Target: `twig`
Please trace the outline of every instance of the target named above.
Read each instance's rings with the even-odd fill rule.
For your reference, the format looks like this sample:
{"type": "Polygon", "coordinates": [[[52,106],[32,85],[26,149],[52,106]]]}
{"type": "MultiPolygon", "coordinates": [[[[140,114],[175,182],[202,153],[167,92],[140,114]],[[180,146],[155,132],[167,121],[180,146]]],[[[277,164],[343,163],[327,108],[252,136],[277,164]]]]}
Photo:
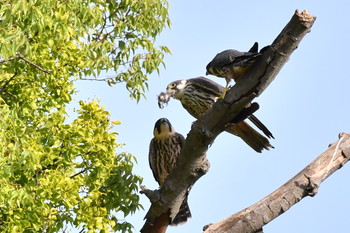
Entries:
{"type": "Polygon", "coordinates": [[[0,94],[5,90],[8,85],[14,78],[17,74],[16,72],[10,79],[6,81],[6,82],[0,89],[0,94]]]}
{"type": "Polygon", "coordinates": [[[35,67],[43,72],[47,74],[50,74],[50,71],[44,69],[38,65],[21,56],[22,55],[18,55],[17,57],[22,60],[35,67]]]}
{"type": "Polygon", "coordinates": [[[50,74],[50,71],[46,70],[38,65],[32,62],[25,58],[21,55],[17,55],[17,56],[9,58],[10,59],[4,60],[6,59],[0,60],[0,64],[3,63],[4,63],[15,60],[16,59],[20,59],[35,67],[43,72],[47,74],[50,74]]]}
{"type": "MultiPolygon", "coordinates": [[[[94,78],[82,78],[77,80],[92,81],[102,81],[107,82],[105,81],[109,82],[107,81],[112,80],[116,77],[112,77],[108,78],[104,78],[100,79],[94,78]]],[[[117,81],[120,82],[124,82],[122,81],[117,81]]]]}
{"type": "Polygon", "coordinates": [[[87,171],[89,169],[84,169],[79,172],[69,177],[72,178],[73,178],[87,171]]]}
{"type": "Polygon", "coordinates": [[[14,57],[12,57],[6,60],[5,59],[1,60],[0,61],[0,65],[2,63],[6,63],[6,62],[14,60],[18,58],[18,56],[14,57]]]}

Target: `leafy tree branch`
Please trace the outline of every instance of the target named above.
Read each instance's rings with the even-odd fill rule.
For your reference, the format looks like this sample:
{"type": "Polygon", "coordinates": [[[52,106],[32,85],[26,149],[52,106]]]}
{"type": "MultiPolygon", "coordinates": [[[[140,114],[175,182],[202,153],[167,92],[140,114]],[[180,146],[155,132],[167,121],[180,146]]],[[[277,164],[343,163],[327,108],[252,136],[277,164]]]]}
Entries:
{"type": "Polygon", "coordinates": [[[121,146],[114,131],[119,122],[112,120],[109,112],[101,106],[98,101],[79,102],[76,119],[68,118],[67,104],[72,102],[72,96],[75,92],[74,85],[76,80],[93,77],[98,79],[101,73],[114,77],[107,83],[111,85],[124,82],[132,98],[138,101],[145,93],[149,74],[158,70],[163,61],[164,54],[170,49],[155,44],[155,39],[164,28],[170,26],[168,14],[168,4],[166,0],[143,1],[135,0],[107,1],[66,0],[62,1],[45,0],[43,1],[11,0],[0,3],[0,164],[2,168],[0,172],[0,232],[55,232],[85,229],[89,233],[94,232],[131,231],[132,225],[116,216],[126,216],[140,208],[139,197],[137,191],[142,179],[133,173],[135,157],[130,154],[119,152],[121,146]]]}

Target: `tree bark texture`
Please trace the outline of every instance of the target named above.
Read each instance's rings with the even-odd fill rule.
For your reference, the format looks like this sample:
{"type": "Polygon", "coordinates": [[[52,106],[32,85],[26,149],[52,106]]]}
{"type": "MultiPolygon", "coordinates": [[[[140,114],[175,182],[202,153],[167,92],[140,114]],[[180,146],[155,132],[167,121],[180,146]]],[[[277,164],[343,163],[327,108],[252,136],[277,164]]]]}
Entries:
{"type": "Polygon", "coordinates": [[[344,165],[350,158],[350,134],[340,133],[338,141],[330,145],[328,149],[301,171],[286,183],[276,190],[255,204],[217,223],[205,227],[204,233],[254,233],[260,230],[265,225],[288,210],[292,206],[297,203],[303,198],[307,196],[312,196],[316,195],[319,187],[322,182],[333,173],[344,165]]]}
{"type": "Polygon", "coordinates": [[[225,98],[216,102],[211,109],[206,112],[203,117],[194,122],[188,135],[182,152],[179,158],[177,165],[159,190],[150,190],[143,188],[142,192],[149,198],[152,204],[145,218],[146,222],[141,231],[143,233],[166,232],[166,226],[164,230],[165,219],[174,219],[185,196],[196,181],[208,171],[209,167],[209,163],[206,157],[206,152],[217,136],[224,131],[226,124],[233,119],[245,108],[249,106],[253,99],[261,94],[274,79],[282,67],[288,60],[293,51],[297,48],[300,42],[303,38],[310,30],[316,18],[312,16],[306,11],[300,13],[296,11],[292,18],[271,45],[265,48],[260,57],[252,66],[225,95],[225,98]],[[159,226],[163,226],[163,231],[160,231],[159,226]],[[165,213],[169,218],[163,217],[165,213]]]}

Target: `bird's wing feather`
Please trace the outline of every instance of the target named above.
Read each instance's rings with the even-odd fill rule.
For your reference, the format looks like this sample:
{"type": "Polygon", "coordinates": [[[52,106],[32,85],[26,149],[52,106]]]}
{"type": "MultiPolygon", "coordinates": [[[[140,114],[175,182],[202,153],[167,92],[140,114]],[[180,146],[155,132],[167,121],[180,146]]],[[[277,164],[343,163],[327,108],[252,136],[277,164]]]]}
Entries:
{"type": "Polygon", "coordinates": [[[157,158],[156,157],[157,149],[155,145],[154,138],[153,138],[150,143],[149,150],[149,164],[152,171],[154,177],[157,182],[159,183],[159,178],[158,180],[159,175],[157,174],[156,161],[157,158]]]}
{"type": "Polygon", "coordinates": [[[185,143],[185,139],[183,135],[179,133],[177,133],[176,131],[175,136],[177,139],[176,140],[179,144],[182,150],[182,148],[183,148],[185,143]]]}
{"type": "Polygon", "coordinates": [[[211,67],[221,67],[229,65],[232,62],[236,60],[236,58],[241,56],[245,54],[244,53],[233,49],[227,49],[229,50],[225,50],[217,54],[210,63],[209,63],[211,67]]]}
{"type": "Polygon", "coordinates": [[[248,52],[254,53],[258,53],[258,42],[255,42],[248,52]]]}
{"type": "Polygon", "coordinates": [[[262,54],[258,53],[253,53],[247,52],[245,53],[244,53],[240,56],[237,57],[233,60],[227,63],[227,65],[244,66],[250,64],[256,60],[256,58],[260,56],[262,54]]]}
{"type": "Polygon", "coordinates": [[[194,78],[187,80],[193,84],[199,86],[200,88],[204,88],[213,92],[217,94],[217,96],[219,96],[223,93],[224,89],[224,87],[213,81],[204,77],[196,77],[198,78],[194,78]]]}

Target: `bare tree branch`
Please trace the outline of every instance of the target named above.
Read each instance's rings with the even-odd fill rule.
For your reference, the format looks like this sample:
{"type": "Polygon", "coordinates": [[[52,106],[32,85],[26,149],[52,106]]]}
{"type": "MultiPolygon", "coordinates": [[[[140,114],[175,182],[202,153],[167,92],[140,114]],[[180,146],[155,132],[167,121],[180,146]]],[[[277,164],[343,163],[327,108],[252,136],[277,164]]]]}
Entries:
{"type": "Polygon", "coordinates": [[[208,171],[209,163],[206,158],[206,152],[215,139],[225,128],[225,126],[230,120],[235,118],[244,108],[248,106],[255,97],[260,95],[273,80],[282,67],[287,61],[292,53],[298,46],[303,37],[309,32],[316,18],[310,15],[305,11],[300,14],[297,10],[292,18],[272,44],[272,45],[265,49],[261,57],[257,61],[238,81],[227,93],[224,99],[216,102],[212,108],[204,114],[202,118],[193,123],[192,128],[187,137],[186,142],[177,164],[173,171],[167,178],[165,182],[159,190],[160,195],[158,200],[151,200],[151,206],[146,216],[146,222],[141,231],[142,233],[165,232],[166,228],[162,231],[160,231],[159,225],[164,224],[164,215],[168,216],[167,220],[171,219],[176,215],[183,200],[188,191],[197,180],[208,171]]]}
{"type": "Polygon", "coordinates": [[[77,173],[74,174],[69,177],[72,179],[77,176],[81,174],[82,174],[88,170],[89,169],[83,169],[77,173]]]}
{"type": "Polygon", "coordinates": [[[22,55],[18,55],[17,57],[31,65],[38,69],[47,74],[50,74],[50,71],[46,70],[38,65],[21,56],[22,55]]]}
{"type": "Polygon", "coordinates": [[[0,64],[3,63],[5,63],[16,59],[19,57],[10,57],[12,58],[7,58],[9,59],[5,60],[6,59],[0,60],[0,64]]]}
{"type": "Polygon", "coordinates": [[[10,77],[12,78],[10,78],[5,82],[3,86],[0,87],[0,94],[4,91],[12,80],[16,77],[17,73],[16,73],[12,76],[10,77]]]}
{"type": "Polygon", "coordinates": [[[338,141],[330,145],[328,149],[290,180],[285,184],[269,195],[255,204],[217,223],[212,224],[205,229],[204,233],[254,233],[268,223],[286,211],[292,206],[297,203],[303,198],[307,196],[312,196],[316,195],[320,185],[324,180],[350,160],[350,134],[340,133],[338,141]]]}
{"type": "MultiPolygon", "coordinates": [[[[102,79],[94,78],[83,78],[77,80],[90,81],[99,81],[106,82],[111,81],[115,79],[115,77],[107,77],[105,78],[100,78],[102,79]]],[[[121,82],[123,81],[118,81],[121,82]]]]}
{"type": "Polygon", "coordinates": [[[4,63],[15,60],[16,59],[20,59],[24,61],[32,66],[33,66],[38,69],[47,74],[50,74],[50,71],[47,70],[32,62],[21,55],[17,55],[17,56],[9,58],[6,61],[5,59],[1,60],[0,59],[0,64],[3,63],[4,63]]]}

